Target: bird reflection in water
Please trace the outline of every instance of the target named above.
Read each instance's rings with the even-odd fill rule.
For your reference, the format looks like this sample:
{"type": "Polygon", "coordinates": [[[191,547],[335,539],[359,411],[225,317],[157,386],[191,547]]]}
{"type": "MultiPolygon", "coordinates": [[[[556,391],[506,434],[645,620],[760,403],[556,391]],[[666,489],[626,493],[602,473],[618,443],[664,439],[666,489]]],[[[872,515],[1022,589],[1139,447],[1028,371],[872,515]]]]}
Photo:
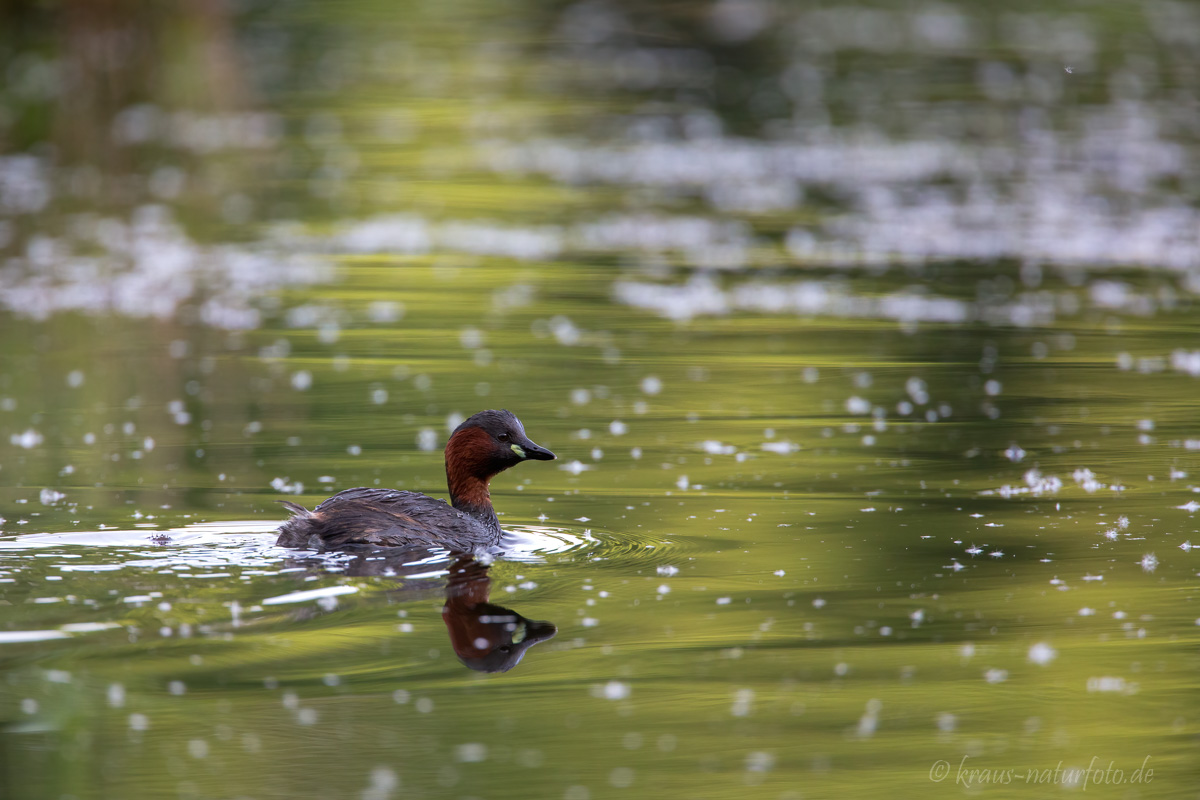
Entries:
{"type": "Polygon", "coordinates": [[[516,666],[529,648],[556,635],[558,629],[550,622],[531,620],[510,609],[489,602],[491,580],[488,573],[490,568],[469,556],[461,556],[451,566],[442,613],[454,651],[463,664],[473,670],[485,672],[505,672],[516,666]]]}
{"type": "MultiPolygon", "coordinates": [[[[520,662],[528,649],[555,636],[558,628],[550,622],[529,619],[510,609],[490,602],[490,560],[484,563],[471,554],[455,553],[447,576],[442,614],[454,652],[462,663],[472,670],[493,673],[509,671],[520,662]]],[[[430,551],[408,549],[387,551],[376,548],[365,548],[339,564],[341,574],[358,577],[396,577],[428,573],[430,551]]],[[[403,593],[425,594],[411,582],[399,589],[403,593]]],[[[312,570],[315,564],[309,559],[289,561],[312,570]]],[[[428,584],[421,580],[421,588],[428,584]]]]}

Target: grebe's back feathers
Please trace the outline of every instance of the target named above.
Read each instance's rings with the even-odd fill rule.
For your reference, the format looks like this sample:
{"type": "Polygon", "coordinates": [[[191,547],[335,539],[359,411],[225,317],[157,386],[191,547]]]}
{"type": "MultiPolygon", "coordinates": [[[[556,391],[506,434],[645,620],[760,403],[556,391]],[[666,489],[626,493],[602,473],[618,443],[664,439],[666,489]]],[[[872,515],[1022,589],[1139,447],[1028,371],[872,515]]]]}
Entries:
{"type": "Polygon", "coordinates": [[[281,526],[277,545],[320,550],[335,549],[353,544],[383,547],[427,546],[431,544],[456,549],[469,549],[480,544],[495,544],[503,534],[498,525],[490,526],[440,500],[416,492],[360,487],[341,492],[329,498],[310,511],[295,503],[283,502],[295,515],[281,526]]]}

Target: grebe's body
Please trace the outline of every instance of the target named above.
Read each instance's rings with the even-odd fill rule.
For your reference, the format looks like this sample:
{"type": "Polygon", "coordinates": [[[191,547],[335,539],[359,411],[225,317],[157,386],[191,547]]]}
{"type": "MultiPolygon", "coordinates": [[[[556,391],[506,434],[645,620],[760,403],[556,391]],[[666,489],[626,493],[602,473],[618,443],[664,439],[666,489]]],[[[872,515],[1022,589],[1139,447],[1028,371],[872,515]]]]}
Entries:
{"type": "Polygon", "coordinates": [[[444,546],[457,551],[468,551],[475,546],[489,546],[498,542],[502,532],[494,513],[487,519],[479,519],[440,500],[417,492],[360,487],[341,492],[324,501],[311,511],[291,502],[283,503],[295,515],[281,526],[277,544],[286,547],[321,550],[337,549],[351,545],[368,545],[390,547],[424,544],[444,546]]]}
{"type": "Polygon", "coordinates": [[[446,470],[451,504],[416,492],[369,488],[349,489],[331,497],[310,511],[294,503],[284,503],[294,515],[281,526],[277,544],[292,548],[326,550],[358,545],[381,547],[442,546],[459,552],[497,544],[503,533],[490,499],[489,480],[496,474],[525,460],[554,460],[554,454],[529,440],[519,420],[509,412],[490,410],[477,413],[456,428],[445,449],[446,470]]]}

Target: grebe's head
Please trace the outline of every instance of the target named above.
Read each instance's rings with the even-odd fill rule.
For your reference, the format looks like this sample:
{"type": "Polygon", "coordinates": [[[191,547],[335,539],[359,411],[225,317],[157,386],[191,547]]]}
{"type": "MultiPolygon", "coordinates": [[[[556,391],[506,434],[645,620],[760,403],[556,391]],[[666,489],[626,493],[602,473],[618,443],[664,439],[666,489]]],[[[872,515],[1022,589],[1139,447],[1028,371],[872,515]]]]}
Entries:
{"type": "Polygon", "coordinates": [[[485,410],[474,415],[457,427],[446,446],[447,467],[467,470],[479,477],[489,476],[527,460],[553,460],[557,457],[551,451],[538,445],[529,439],[520,420],[507,410],[485,410]]]}

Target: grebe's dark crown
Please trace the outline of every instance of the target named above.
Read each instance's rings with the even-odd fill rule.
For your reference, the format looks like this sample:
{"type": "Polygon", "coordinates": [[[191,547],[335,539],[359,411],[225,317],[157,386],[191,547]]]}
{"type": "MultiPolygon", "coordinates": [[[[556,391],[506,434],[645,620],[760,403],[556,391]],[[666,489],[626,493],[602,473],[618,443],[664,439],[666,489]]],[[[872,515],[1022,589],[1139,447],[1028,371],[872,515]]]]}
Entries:
{"type": "Polygon", "coordinates": [[[506,459],[513,458],[514,462],[528,459],[537,460],[553,460],[557,457],[549,450],[536,444],[529,439],[520,420],[508,410],[486,410],[477,413],[466,420],[456,428],[451,438],[463,431],[473,428],[481,429],[490,435],[495,443],[498,452],[503,452],[506,459]]]}
{"type": "Polygon", "coordinates": [[[510,432],[514,429],[524,435],[524,426],[517,417],[509,411],[501,409],[502,410],[485,410],[472,415],[455,429],[455,433],[462,430],[475,427],[481,428],[494,435],[506,432],[510,432]]]}

